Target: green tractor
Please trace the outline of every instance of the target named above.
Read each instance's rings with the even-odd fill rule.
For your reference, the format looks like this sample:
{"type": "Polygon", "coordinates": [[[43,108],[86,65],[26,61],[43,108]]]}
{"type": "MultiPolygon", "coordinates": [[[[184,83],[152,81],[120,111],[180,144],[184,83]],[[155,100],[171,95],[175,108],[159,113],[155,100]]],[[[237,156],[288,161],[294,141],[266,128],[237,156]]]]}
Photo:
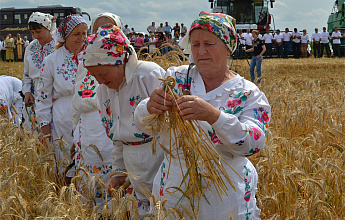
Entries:
{"type": "MultiPolygon", "coordinates": [[[[331,36],[333,32],[335,27],[338,27],[338,31],[340,31],[343,35],[345,32],[345,0],[336,0],[333,7],[331,14],[329,16],[327,24],[328,24],[328,32],[329,32],[331,36]]],[[[340,50],[341,56],[345,57],[345,39],[343,38],[341,38],[341,43],[340,50]]]]}

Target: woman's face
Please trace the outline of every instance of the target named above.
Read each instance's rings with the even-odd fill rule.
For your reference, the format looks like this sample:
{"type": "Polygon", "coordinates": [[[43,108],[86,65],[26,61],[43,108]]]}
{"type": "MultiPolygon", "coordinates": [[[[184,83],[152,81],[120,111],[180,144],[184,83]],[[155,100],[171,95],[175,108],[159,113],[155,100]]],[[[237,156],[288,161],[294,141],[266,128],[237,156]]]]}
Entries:
{"type": "Polygon", "coordinates": [[[219,72],[224,70],[225,67],[227,70],[227,57],[231,54],[228,48],[221,39],[214,34],[208,31],[200,29],[194,29],[191,34],[191,49],[194,60],[196,65],[198,69],[202,75],[211,74],[210,77],[212,77],[212,73],[215,71],[219,72]]]}
{"type": "Polygon", "coordinates": [[[259,38],[257,37],[259,36],[255,33],[257,32],[252,32],[252,37],[255,39],[259,38]]]}
{"type": "Polygon", "coordinates": [[[70,33],[66,39],[66,48],[71,51],[78,50],[82,50],[85,43],[85,40],[87,36],[87,25],[85,24],[79,24],[79,25],[75,27],[71,33],[70,33]]]}
{"type": "Polygon", "coordinates": [[[34,30],[30,30],[31,34],[32,34],[33,38],[37,39],[41,45],[43,45],[51,40],[51,36],[52,38],[50,31],[46,28],[42,27],[44,28],[34,30]]]}
{"type": "Polygon", "coordinates": [[[125,64],[120,64],[122,65],[104,65],[92,66],[86,67],[91,75],[95,77],[99,84],[103,84],[107,86],[108,88],[116,90],[119,90],[121,86],[125,79],[125,64]]]}

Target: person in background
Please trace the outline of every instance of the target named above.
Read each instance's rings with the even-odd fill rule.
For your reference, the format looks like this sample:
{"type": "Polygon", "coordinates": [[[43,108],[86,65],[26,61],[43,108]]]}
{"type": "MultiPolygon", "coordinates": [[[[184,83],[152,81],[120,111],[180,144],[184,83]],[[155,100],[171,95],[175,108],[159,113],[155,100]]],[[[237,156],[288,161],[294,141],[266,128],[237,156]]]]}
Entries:
{"type": "Polygon", "coordinates": [[[46,57],[55,51],[55,47],[56,41],[52,37],[52,33],[54,33],[56,29],[56,22],[55,17],[49,14],[45,14],[40,12],[35,12],[30,15],[28,22],[28,27],[34,39],[26,48],[24,55],[24,62],[23,83],[23,87],[22,91],[24,95],[23,116],[24,121],[23,124],[24,129],[34,131],[36,136],[38,135],[39,129],[39,125],[37,124],[35,112],[35,101],[40,94],[38,93],[37,88],[44,58],[46,57]]]}
{"type": "Polygon", "coordinates": [[[140,49],[140,48],[144,46],[144,41],[143,34],[141,33],[139,33],[139,35],[135,40],[134,46],[137,53],[139,51],[140,49]]]}
{"type": "Polygon", "coordinates": [[[267,27],[266,32],[263,37],[263,39],[266,49],[265,57],[266,59],[269,55],[269,57],[272,58],[273,36],[270,32],[270,31],[267,27]]]}
{"type": "Polygon", "coordinates": [[[169,26],[168,22],[165,22],[165,27],[164,25],[165,29],[165,34],[167,37],[169,33],[170,34],[171,33],[171,29],[172,29],[170,25],[169,26]]]}
{"type": "MultiPolygon", "coordinates": [[[[205,181],[201,182],[204,192],[199,200],[196,196],[193,205],[197,207],[195,219],[205,220],[210,219],[220,220],[229,219],[259,219],[260,210],[256,204],[256,193],[258,181],[258,175],[254,166],[246,157],[258,152],[265,147],[266,137],[271,108],[264,93],[254,84],[246,80],[238,74],[230,70],[228,66],[228,57],[236,50],[236,40],[235,19],[226,14],[201,12],[199,16],[193,23],[187,36],[182,43],[184,48],[190,48],[196,65],[190,68],[186,65],[168,68],[165,77],[171,76],[181,83],[176,83],[174,90],[189,90],[190,95],[183,95],[174,102],[171,96],[160,87],[156,88],[147,99],[141,101],[135,111],[135,124],[141,130],[148,133],[147,126],[151,121],[144,119],[153,114],[166,114],[174,105],[184,120],[196,120],[212,142],[214,148],[229,166],[224,164],[225,171],[234,184],[235,191],[225,179],[224,181],[227,187],[226,194],[219,196],[213,182],[209,181],[211,189],[207,189],[205,181]],[[240,175],[235,174],[235,170],[240,175]]],[[[171,156],[165,153],[164,159],[154,181],[153,192],[156,199],[165,202],[165,209],[176,208],[181,211],[182,215],[186,216],[186,210],[191,211],[191,201],[183,193],[189,180],[186,162],[183,153],[177,154],[174,147],[171,156]],[[170,190],[175,187],[180,190],[170,190]]],[[[167,149],[175,145],[179,146],[179,142],[167,128],[159,133],[160,144],[167,149]]],[[[202,167],[202,160],[198,160],[202,167]]]]}
{"type": "Polygon", "coordinates": [[[36,102],[36,112],[37,120],[41,128],[42,135],[41,139],[47,138],[54,142],[55,150],[55,161],[57,173],[60,177],[64,176],[67,185],[69,185],[71,180],[75,173],[66,168],[71,165],[71,155],[70,150],[74,144],[72,114],[73,116],[72,105],[73,91],[76,78],[78,65],[82,60],[83,53],[88,27],[86,22],[82,16],[73,14],[66,17],[60,24],[53,36],[57,40],[56,51],[45,58],[42,65],[42,72],[37,86],[38,95],[36,102]],[[62,138],[64,142],[58,141],[62,138]]]}
{"type": "MultiPolygon", "coordinates": [[[[257,30],[253,30],[252,33],[253,39],[254,37],[253,47],[245,51],[246,52],[253,52],[253,54],[250,66],[251,81],[254,82],[255,80],[255,74],[254,70],[256,65],[257,77],[258,78],[262,77],[261,76],[262,74],[261,70],[261,66],[263,58],[263,54],[265,53],[266,49],[266,48],[262,41],[258,37],[259,32],[257,30]]],[[[258,83],[260,83],[260,79],[258,81],[258,83]]]]}
{"type": "Polygon", "coordinates": [[[30,43],[27,38],[27,36],[24,36],[24,43],[23,47],[24,45],[23,50],[23,56],[25,56],[25,51],[27,47],[30,43]]]}
{"type": "MultiPolygon", "coordinates": [[[[157,78],[162,78],[165,72],[160,66],[152,62],[142,61],[138,61],[136,52],[120,29],[115,26],[107,25],[99,28],[95,37],[89,37],[86,42],[86,46],[84,58],[84,67],[88,69],[89,73],[94,76],[99,84],[97,91],[97,102],[102,122],[108,136],[113,142],[114,146],[111,154],[113,157],[112,172],[119,171],[126,171],[136,193],[136,197],[140,206],[139,213],[141,217],[148,212],[150,207],[148,197],[152,190],[152,185],[153,179],[162,161],[163,153],[161,149],[157,148],[156,156],[152,154],[152,138],[144,133],[138,130],[134,122],[134,112],[140,101],[148,97],[151,93],[162,82],[157,78]],[[109,46],[105,46],[111,42],[113,44],[109,46]],[[109,52],[112,56],[108,56],[109,52]]],[[[126,179],[126,175],[118,174],[112,177],[108,186],[108,193],[112,196],[112,191],[125,183],[126,179]]]]}
{"type": "Polygon", "coordinates": [[[149,53],[153,53],[151,52],[155,51],[156,45],[157,38],[156,40],[155,35],[156,34],[152,33],[150,34],[149,43],[149,53]]]}
{"type": "Polygon", "coordinates": [[[238,58],[243,59],[243,56],[245,48],[245,44],[246,42],[244,36],[243,38],[243,33],[242,29],[239,29],[239,32],[237,36],[238,41],[237,45],[238,43],[238,58]]]}
{"type": "Polygon", "coordinates": [[[8,62],[12,61],[13,63],[14,59],[14,40],[11,35],[12,34],[8,34],[8,35],[5,40],[6,56],[6,61],[8,62]]]}
{"type": "Polygon", "coordinates": [[[14,46],[13,50],[14,54],[14,61],[17,62],[18,62],[18,54],[16,46],[17,38],[17,37],[15,34],[13,37],[14,42],[14,46]]]}
{"type": "Polygon", "coordinates": [[[133,26],[131,29],[131,34],[132,32],[134,36],[135,35],[136,36],[138,34],[135,30],[133,26]]]}
{"type": "Polygon", "coordinates": [[[318,32],[318,28],[315,28],[315,32],[312,35],[313,44],[314,58],[319,58],[321,57],[320,44],[321,38],[321,34],[318,32]]]}
{"type": "MultiPolygon", "coordinates": [[[[245,42],[246,45],[245,48],[247,50],[251,48],[253,44],[253,40],[252,33],[250,33],[250,29],[247,29],[246,33],[243,34],[243,36],[245,40],[246,44],[245,42]]],[[[249,56],[250,58],[250,53],[245,53],[247,60],[248,58],[249,56]]]]}
{"type": "Polygon", "coordinates": [[[11,119],[14,124],[21,125],[22,113],[22,91],[21,93],[22,87],[22,82],[19,78],[4,75],[0,75],[0,116],[3,115],[11,119]]]}
{"type": "Polygon", "coordinates": [[[128,38],[130,31],[131,33],[131,30],[128,26],[128,25],[127,23],[124,27],[123,31],[128,38]]]}
{"type": "Polygon", "coordinates": [[[182,22],[181,25],[181,35],[183,33],[185,36],[187,33],[187,28],[182,22]]]}
{"type": "Polygon", "coordinates": [[[180,35],[180,27],[177,22],[173,28],[174,32],[174,37],[176,32],[177,33],[180,35]]]}
{"type": "Polygon", "coordinates": [[[165,33],[166,31],[165,26],[164,28],[163,23],[160,23],[160,25],[156,30],[156,32],[160,32],[165,33]]]}
{"type": "Polygon", "coordinates": [[[283,36],[283,42],[284,54],[284,58],[286,58],[287,59],[290,52],[291,43],[290,43],[292,36],[293,35],[289,32],[289,28],[286,28],[284,33],[282,34],[283,36]]]}
{"type": "Polygon", "coordinates": [[[294,32],[292,33],[293,49],[294,58],[296,59],[300,58],[301,44],[301,33],[297,31],[297,28],[294,28],[294,32]]]}
{"type": "Polygon", "coordinates": [[[153,23],[149,26],[147,28],[148,33],[150,34],[154,33],[155,35],[156,31],[155,22],[151,22],[153,23]]]}
{"type": "Polygon", "coordinates": [[[309,37],[305,28],[303,31],[303,33],[301,37],[301,48],[302,56],[303,58],[307,58],[308,54],[307,50],[309,43],[309,37]]]}
{"type": "Polygon", "coordinates": [[[5,41],[5,37],[1,37],[0,46],[0,56],[3,62],[4,61],[6,60],[6,52],[5,41]]]}
{"type": "Polygon", "coordinates": [[[321,40],[320,45],[321,43],[320,52],[320,53],[322,57],[325,49],[326,51],[327,56],[329,59],[331,54],[330,50],[329,43],[330,34],[326,31],[326,27],[323,27],[323,32],[319,35],[321,35],[321,40]]]}
{"type": "MultiPolygon", "coordinates": [[[[73,114],[72,118],[73,122],[75,141],[75,150],[71,153],[75,152],[75,164],[76,168],[83,167],[88,171],[88,175],[82,172],[78,173],[83,175],[83,182],[82,187],[79,187],[79,192],[84,196],[88,195],[90,191],[84,186],[94,178],[100,178],[104,184],[108,184],[110,179],[109,177],[112,172],[112,168],[113,158],[111,154],[114,148],[112,140],[108,138],[99,113],[97,105],[97,91],[99,84],[97,80],[92,76],[89,73],[81,61],[78,66],[76,82],[74,85],[74,92],[72,100],[72,106],[73,114]],[[92,145],[96,147],[101,156],[98,155],[95,148],[89,146],[92,145]]],[[[122,20],[119,16],[111,13],[100,13],[92,20],[91,27],[91,34],[96,34],[99,27],[106,24],[115,25],[122,29],[123,25],[122,20]]],[[[95,186],[94,194],[89,196],[94,199],[96,207],[99,213],[106,203],[111,200],[106,198],[108,197],[107,189],[103,187],[97,182],[95,186]]],[[[92,38],[93,36],[88,37],[92,38]]]]}
{"type": "Polygon", "coordinates": [[[333,43],[333,57],[339,56],[338,57],[340,58],[341,57],[340,52],[340,46],[341,42],[340,38],[342,37],[340,32],[339,32],[337,27],[335,27],[331,37],[332,37],[333,43]]]}
{"type": "Polygon", "coordinates": [[[276,45],[277,52],[277,56],[278,58],[282,58],[283,56],[283,36],[284,35],[280,34],[280,30],[278,29],[277,28],[276,33],[274,36],[274,40],[276,45]]]}
{"type": "Polygon", "coordinates": [[[165,37],[163,32],[158,32],[158,37],[156,43],[156,49],[157,47],[158,49],[159,47],[162,54],[165,54],[166,50],[165,52],[165,48],[160,48],[164,43],[166,43],[166,37],[165,37]]]}
{"type": "Polygon", "coordinates": [[[22,38],[21,37],[19,33],[18,32],[17,37],[15,43],[16,47],[17,61],[23,61],[23,47],[24,43],[22,38]]]}

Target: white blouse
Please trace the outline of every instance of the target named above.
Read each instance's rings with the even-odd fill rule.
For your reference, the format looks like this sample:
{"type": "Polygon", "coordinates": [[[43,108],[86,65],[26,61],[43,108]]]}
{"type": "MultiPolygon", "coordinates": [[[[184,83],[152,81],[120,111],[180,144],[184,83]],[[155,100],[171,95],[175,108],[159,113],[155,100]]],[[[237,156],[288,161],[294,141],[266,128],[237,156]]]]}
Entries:
{"type": "MultiPolygon", "coordinates": [[[[142,132],[135,126],[134,119],[134,112],[139,102],[149,97],[153,90],[159,86],[161,82],[156,78],[162,78],[166,72],[160,66],[152,62],[138,61],[138,66],[134,73],[133,77],[129,83],[124,83],[119,91],[113,90],[102,84],[98,86],[97,93],[98,107],[100,111],[102,122],[106,130],[108,136],[118,147],[115,146],[112,154],[114,158],[113,167],[113,171],[122,170],[126,170],[126,169],[122,155],[122,147],[123,143],[131,145],[135,145],[138,143],[148,143],[150,139],[150,136],[142,132]]],[[[139,155],[138,160],[142,160],[141,155],[139,155]]]]}
{"type": "Polygon", "coordinates": [[[22,91],[24,95],[27,92],[32,92],[35,98],[37,97],[37,87],[40,75],[42,64],[45,57],[46,57],[55,51],[55,45],[56,43],[54,39],[42,47],[37,39],[34,39],[26,48],[24,58],[24,67],[23,79],[22,81],[23,83],[23,87],[22,91]]]}
{"type": "Polygon", "coordinates": [[[37,88],[38,96],[36,100],[36,111],[37,119],[41,127],[48,124],[52,121],[52,117],[51,110],[53,103],[53,99],[58,100],[56,99],[73,95],[73,86],[75,83],[77,71],[77,62],[82,64],[82,59],[83,51],[76,56],[65,48],[65,46],[63,46],[52,54],[45,58],[42,67],[42,71],[37,88]]]}

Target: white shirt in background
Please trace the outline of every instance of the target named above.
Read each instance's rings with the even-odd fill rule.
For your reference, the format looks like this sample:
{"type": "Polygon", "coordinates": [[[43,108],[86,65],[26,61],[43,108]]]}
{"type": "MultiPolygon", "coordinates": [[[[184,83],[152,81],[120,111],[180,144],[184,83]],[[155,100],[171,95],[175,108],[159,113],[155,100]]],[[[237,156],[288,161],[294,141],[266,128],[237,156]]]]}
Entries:
{"type": "Polygon", "coordinates": [[[325,44],[329,43],[329,39],[330,35],[328,32],[322,32],[321,35],[321,43],[325,44]]]}
{"type": "Polygon", "coordinates": [[[302,35],[301,38],[301,43],[308,43],[309,39],[309,37],[307,33],[306,35],[302,35]]]}
{"type": "Polygon", "coordinates": [[[272,43],[273,37],[274,36],[270,33],[268,34],[266,33],[263,37],[263,38],[266,44],[267,43],[272,43]]]}
{"type": "Polygon", "coordinates": [[[277,43],[281,43],[283,38],[283,35],[281,34],[275,34],[274,37],[274,41],[275,39],[277,43]]]}
{"type": "MultiPolygon", "coordinates": [[[[333,32],[331,37],[341,37],[341,33],[339,31],[337,32],[333,32]]],[[[340,44],[341,42],[341,40],[339,39],[333,39],[333,44],[340,44]]]]}
{"type": "Polygon", "coordinates": [[[284,32],[282,35],[283,36],[283,40],[286,42],[289,42],[291,39],[292,35],[289,31],[288,33],[284,32]]]}
{"type": "Polygon", "coordinates": [[[315,40],[316,42],[320,41],[321,37],[321,34],[319,33],[315,33],[315,31],[312,35],[312,40],[315,40]]]}
{"type": "Polygon", "coordinates": [[[302,40],[297,37],[301,37],[301,33],[299,32],[294,32],[292,33],[293,41],[293,42],[298,43],[302,42],[300,41],[302,40]],[[293,37],[297,36],[296,37],[296,38],[293,37]]]}

